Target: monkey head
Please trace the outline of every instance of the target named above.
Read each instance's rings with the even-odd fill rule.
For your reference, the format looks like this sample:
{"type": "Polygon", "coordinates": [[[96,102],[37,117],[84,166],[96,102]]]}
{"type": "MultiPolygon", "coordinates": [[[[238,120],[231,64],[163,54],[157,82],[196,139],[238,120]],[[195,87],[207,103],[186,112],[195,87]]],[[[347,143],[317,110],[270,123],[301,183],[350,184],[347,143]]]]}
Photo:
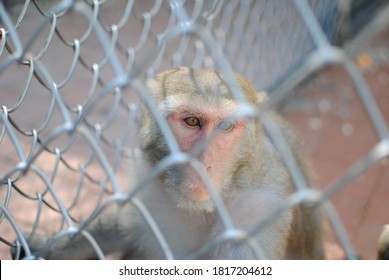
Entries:
{"type": "MultiPolygon", "coordinates": [[[[154,101],[160,111],[160,116],[166,119],[181,151],[189,154],[198,160],[210,181],[208,186],[198,172],[190,164],[170,166],[161,176],[167,189],[180,207],[213,211],[214,207],[208,188],[213,188],[220,196],[225,197],[239,190],[240,185],[247,186],[243,182],[251,175],[260,173],[260,161],[251,159],[253,149],[261,149],[261,143],[255,142],[259,127],[255,123],[244,118],[237,118],[238,102],[233,98],[228,86],[219,73],[213,70],[197,69],[181,67],[160,74],[153,80],[148,81],[147,85],[154,101]],[[250,162],[258,162],[258,164],[247,164],[250,162]]],[[[166,140],[161,141],[164,137],[153,116],[146,110],[143,120],[140,136],[141,147],[148,162],[153,165],[170,154],[166,140]]],[[[255,93],[247,81],[238,75],[234,75],[235,81],[248,101],[253,104],[255,103],[255,93]]]]}

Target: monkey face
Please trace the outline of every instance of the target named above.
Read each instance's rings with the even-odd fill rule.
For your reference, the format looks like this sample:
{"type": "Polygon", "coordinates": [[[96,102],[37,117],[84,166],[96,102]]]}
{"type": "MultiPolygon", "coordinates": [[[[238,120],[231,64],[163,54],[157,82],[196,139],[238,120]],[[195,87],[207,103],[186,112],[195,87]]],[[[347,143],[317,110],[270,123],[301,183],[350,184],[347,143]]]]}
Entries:
{"type": "MultiPolygon", "coordinates": [[[[226,191],[233,183],[233,176],[237,177],[237,169],[241,169],[241,157],[248,158],[247,151],[251,152],[250,147],[241,143],[243,138],[253,138],[242,136],[248,132],[246,120],[237,119],[238,103],[233,97],[229,88],[220,75],[214,70],[199,71],[198,69],[178,68],[157,76],[156,79],[148,81],[147,85],[152,97],[160,112],[160,116],[166,119],[181,151],[189,154],[194,160],[182,165],[176,165],[172,166],[162,174],[164,185],[172,195],[178,204],[185,208],[208,209],[213,209],[211,193],[218,193],[222,196],[228,196],[226,191]]],[[[148,113],[143,124],[141,136],[143,144],[143,149],[149,162],[154,165],[171,152],[154,119],[148,113]]],[[[253,102],[254,92],[243,79],[237,76],[236,80],[243,90],[249,101],[253,102]]]]}
{"type": "Polygon", "coordinates": [[[230,118],[231,108],[222,110],[204,106],[201,108],[193,108],[185,107],[170,113],[167,118],[169,124],[181,150],[192,155],[197,159],[207,178],[202,178],[201,174],[192,165],[188,164],[181,166],[175,167],[168,171],[165,176],[166,185],[170,187],[179,201],[186,200],[185,206],[188,207],[187,200],[195,204],[197,209],[199,204],[204,204],[208,209],[212,204],[210,187],[220,194],[230,185],[231,179],[231,169],[230,162],[235,162],[235,152],[239,147],[240,140],[245,130],[245,126],[243,121],[236,121],[230,118]]]}

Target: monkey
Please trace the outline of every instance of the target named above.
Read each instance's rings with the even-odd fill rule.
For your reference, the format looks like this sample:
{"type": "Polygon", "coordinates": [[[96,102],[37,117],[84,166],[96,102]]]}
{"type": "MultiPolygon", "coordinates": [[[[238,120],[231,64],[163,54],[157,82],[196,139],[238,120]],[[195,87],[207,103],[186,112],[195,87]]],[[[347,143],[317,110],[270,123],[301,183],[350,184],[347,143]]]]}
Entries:
{"type": "MultiPolygon", "coordinates": [[[[129,259],[161,259],[168,258],[181,259],[192,258],[196,252],[204,252],[197,258],[208,259],[323,259],[324,255],[321,245],[321,223],[313,209],[299,205],[282,213],[261,229],[246,237],[245,232],[267,217],[295,191],[289,172],[279,152],[258,118],[239,116],[239,104],[225,78],[220,72],[210,69],[179,67],[161,73],[147,82],[148,91],[162,118],[166,121],[175,140],[181,155],[188,155],[188,160],[171,164],[136,192],[136,198],[142,202],[155,222],[171,253],[167,255],[149,225],[130,199],[122,204],[116,204],[101,215],[85,229],[98,243],[103,253],[121,252],[119,257],[129,259]],[[224,209],[220,210],[214,201],[221,201],[224,209]],[[221,219],[222,214],[227,214],[229,222],[221,219]],[[219,236],[226,238],[217,242],[219,236]]],[[[136,171],[140,178],[146,178],[154,166],[170,156],[175,159],[168,142],[150,110],[144,109],[139,131],[140,157],[135,161],[136,171]]],[[[35,257],[51,259],[86,259],[95,257],[95,251],[82,234],[69,237],[63,237],[51,242],[49,238],[35,235],[29,245],[35,257]]],[[[310,168],[303,154],[298,135],[278,114],[269,110],[269,115],[280,128],[292,153],[303,173],[310,179],[310,168]]],[[[249,104],[256,107],[260,106],[257,95],[247,80],[238,74],[233,74],[233,78],[241,93],[249,104]]]]}
{"type": "Polygon", "coordinates": [[[376,257],[380,260],[389,260],[389,224],[385,224],[387,225],[384,225],[381,233],[379,237],[377,246],[378,248],[378,257],[376,257]]]}

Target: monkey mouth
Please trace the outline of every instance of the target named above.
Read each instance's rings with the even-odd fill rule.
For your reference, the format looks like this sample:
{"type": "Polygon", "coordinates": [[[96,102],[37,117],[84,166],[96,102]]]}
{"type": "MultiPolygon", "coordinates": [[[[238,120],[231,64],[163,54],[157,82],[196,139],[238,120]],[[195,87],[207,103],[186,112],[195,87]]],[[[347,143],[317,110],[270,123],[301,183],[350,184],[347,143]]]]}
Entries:
{"type": "MultiPolygon", "coordinates": [[[[211,196],[209,190],[209,188],[214,188],[218,193],[219,187],[218,181],[213,178],[212,178],[211,174],[208,174],[209,178],[212,183],[210,186],[207,186],[197,173],[192,171],[193,170],[187,170],[186,176],[187,180],[186,184],[184,184],[184,191],[186,196],[190,199],[194,201],[207,201],[211,200],[211,196]]],[[[208,168],[208,172],[209,170],[211,168],[208,168]]]]}
{"type": "Polygon", "coordinates": [[[184,191],[189,199],[196,201],[205,201],[210,199],[210,194],[208,190],[208,188],[200,177],[197,173],[190,169],[186,171],[187,181],[184,185],[184,191]]]}
{"type": "MultiPolygon", "coordinates": [[[[213,204],[210,193],[208,190],[208,188],[198,174],[189,168],[174,168],[169,170],[165,177],[165,183],[169,188],[173,195],[176,199],[180,207],[187,208],[193,208],[185,203],[193,204],[195,209],[196,207],[200,209],[205,207],[209,210],[213,208],[213,204]],[[206,204],[207,206],[202,207],[203,204],[206,204]]],[[[219,189],[213,184],[209,187],[215,186],[215,190],[219,189]]]]}
{"type": "Polygon", "coordinates": [[[202,183],[190,184],[186,189],[187,194],[191,200],[202,201],[209,200],[210,198],[210,196],[209,192],[204,184],[201,182],[202,183]]]}

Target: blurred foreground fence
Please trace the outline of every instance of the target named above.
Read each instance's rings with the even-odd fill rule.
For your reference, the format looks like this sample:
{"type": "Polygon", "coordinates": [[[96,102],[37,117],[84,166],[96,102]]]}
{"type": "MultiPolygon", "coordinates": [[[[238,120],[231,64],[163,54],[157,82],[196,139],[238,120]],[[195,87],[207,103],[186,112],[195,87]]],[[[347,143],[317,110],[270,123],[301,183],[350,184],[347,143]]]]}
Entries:
{"type": "MultiPolygon", "coordinates": [[[[70,233],[69,228],[77,227],[93,215],[106,199],[115,194],[119,200],[126,181],[126,173],[122,163],[124,150],[136,146],[136,129],[139,118],[140,84],[160,71],[176,66],[209,67],[218,69],[225,73],[239,72],[251,82],[257,91],[266,90],[270,95],[269,104],[281,110],[315,77],[333,68],[340,69],[352,87],[369,121],[370,132],[375,138],[373,145],[344,169],[332,182],[321,187],[321,200],[327,204],[326,213],[329,223],[343,254],[350,259],[357,255],[345,229],[344,223],[331,203],[332,199],[352,182],[389,155],[389,139],[388,126],[369,85],[360,71],[361,66],[389,63],[388,49],[384,48],[376,56],[359,54],[381,34],[387,34],[389,23],[389,6],[386,1],[286,1],[282,0],[236,1],[201,0],[191,1],[136,1],[92,0],[76,1],[20,0],[0,2],[0,208],[0,241],[1,258],[10,258],[9,250],[11,246],[28,248],[21,232],[70,233]]],[[[344,126],[345,134],[352,132],[353,126],[344,126]]],[[[387,85],[388,74],[383,74],[380,79],[387,85]]],[[[321,108],[328,108],[328,102],[320,102],[321,108]]]]}

